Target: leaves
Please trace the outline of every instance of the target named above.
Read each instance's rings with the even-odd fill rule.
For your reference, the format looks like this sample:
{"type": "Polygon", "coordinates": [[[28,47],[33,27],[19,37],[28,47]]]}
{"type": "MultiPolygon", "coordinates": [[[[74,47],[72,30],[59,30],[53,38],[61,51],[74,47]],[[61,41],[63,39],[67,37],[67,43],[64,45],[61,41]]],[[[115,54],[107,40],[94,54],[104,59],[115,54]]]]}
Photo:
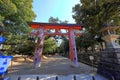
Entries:
{"type": "Polygon", "coordinates": [[[32,10],[32,0],[0,0],[0,21],[1,21],[3,22],[5,26],[4,26],[7,31],[11,33],[16,33],[14,34],[19,33],[24,33],[26,29],[27,32],[27,26],[28,28],[27,22],[32,21],[35,17],[35,15],[33,11],[32,10]],[[15,30],[17,31],[14,31],[15,30]]]}
{"type": "Polygon", "coordinates": [[[50,22],[48,23],[68,23],[68,21],[67,20],[63,21],[59,20],[59,18],[58,17],[54,18],[55,17],[50,17],[48,21],[50,22]]]}
{"type": "Polygon", "coordinates": [[[5,16],[12,15],[10,14],[15,14],[17,11],[17,9],[15,4],[10,1],[12,0],[0,0],[0,15],[5,16]]]}
{"type": "Polygon", "coordinates": [[[74,7],[73,8],[73,13],[74,13],[73,17],[77,23],[79,23],[83,24],[84,28],[85,26],[86,32],[84,36],[84,34],[80,37],[79,37],[76,39],[77,41],[76,40],[77,44],[76,44],[79,48],[83,47],[81,48],[86,48],[90,46],[93,46],[96,42],[96,41],[100,42],[104,41],[101,38],[101,34],[98,32],[101,27],[102,27],[104,23],[106,23],[110,25],[120,25],[120,0],[80,0],[81,2],[81,4],[74,5],[76,6],[74,7]],[[95,40],[95,38],[96,34],[99,38],[100,39],[95,40]]]}
{"type": "MultiPolygon", "coordinates": [[[[77,23],[81,23],[80,22],[84,24],[84,27],[89,28],[90,26],[97,30],[100,28],[98,27],[101,27],[104,22],[110,23],[111,19],[112,20],[114,21],[116,17],[118,17],[120,13],[120,1],[118,0],[94,0],[96,1],[90,0],[85,1],[87,0],[81,0],[81,4],[83,5],[78,4],[74,6],[76,7],[73,7],[73,11],[74,13],[73,17],[77,23]]],[[[116,25],[118,24],[117,22],[116,25]]]]}
{"type": "Polygon", "coordinates": [[[44,46],[43,50],[44,48],[43,52],[46,53],[50,53],[55,51],[57,47],[57,45],[54,39],[52,38],[47,38],[44,42],[44,46]]]}

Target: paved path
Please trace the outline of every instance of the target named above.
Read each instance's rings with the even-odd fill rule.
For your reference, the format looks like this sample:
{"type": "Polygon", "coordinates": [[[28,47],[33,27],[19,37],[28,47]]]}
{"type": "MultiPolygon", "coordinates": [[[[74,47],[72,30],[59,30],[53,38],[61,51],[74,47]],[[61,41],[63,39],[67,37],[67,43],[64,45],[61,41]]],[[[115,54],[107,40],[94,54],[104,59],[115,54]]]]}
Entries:
{"type": "MultiPolygon", "coordinates": [[[[12,70],[10,72],[9,70],[8,76],[10,76],[11,80],[17,80],[17,79],[20,75],[23,79],[21,80],[36,80],[36,77],[39,76],[40,80],[55,80],[55,77],[58,76],[59,79],[57,80],[72,80],[72,79],[75,74],[77,79],[78,77],[80,78],[76,80],[90,80],[91,77],[91,80],[92,80],[91,76],[89,75],[92,71],[92,68],[90,66],[80,63],[79,62],[79,67],[77,68],[72,67],[71,65],[71,61],[67,58],[59,56],[51,56],[53,57],[48,57],[48,59],[46,59],[42,60],[42,63],[40,68],[36,68],[36,69],[33,68],[33,64],[32,62],[22,63],[19,65],[13,66],[12,70]],[[30,78],[32,79],[27,79],[30,78]],[[41,79],[44,78],[46,79],[41,79]],[[71,79],[66,79],[69,78],[71,79]],[[54,79],[52,79],[53,77],[54,79]],[[48,78],[50,79],[47,79],[48,78]],[[87,79],[88,78],[90,79],[87,79]]],[[[96,75],[96,78],[101,77],[98,75],[96,75]]],[[[101,79],[97,79],[95,80],[99,80],[101,79]]],[[[100,80],[104,80],[106,79],[102,79],[100,80]]]]}

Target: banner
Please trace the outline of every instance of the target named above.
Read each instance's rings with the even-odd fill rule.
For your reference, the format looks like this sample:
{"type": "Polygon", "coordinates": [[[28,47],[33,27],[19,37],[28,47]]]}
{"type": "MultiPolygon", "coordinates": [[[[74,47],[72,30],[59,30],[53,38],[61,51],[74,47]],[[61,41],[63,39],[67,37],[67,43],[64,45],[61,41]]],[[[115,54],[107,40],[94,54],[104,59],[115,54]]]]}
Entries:
{"type": "Polygon", "coordinates": [[[4,74],[6,71],[12,58],[12,56],[0,56],[0,74],[4,74]]]}
{"type": "Polygon", "coordinates": [[[3,43],[5,41],[5,37],[1,37],[0,35],[0,43],[3,43]]]}

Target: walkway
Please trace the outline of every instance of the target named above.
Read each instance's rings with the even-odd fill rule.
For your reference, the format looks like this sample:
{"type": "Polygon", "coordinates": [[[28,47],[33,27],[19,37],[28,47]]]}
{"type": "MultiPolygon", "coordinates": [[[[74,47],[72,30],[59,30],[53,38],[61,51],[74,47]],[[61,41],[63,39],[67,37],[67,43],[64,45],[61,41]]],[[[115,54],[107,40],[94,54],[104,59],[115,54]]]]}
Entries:
{"type": "MultiPolygon", "coordinates": [[[[79,63],[79,67],[77,68],[72,67],[71,65],[71,61],[68,59],[64,57],[58,56],[51,56],[53,57],[48,57],[48,59],[44,59],[42,62],[41,67],[36,69],[33,68],[33,63],[29,61],[30,62],[23,63],[23,62],[19,65],[17,65],[13,66],[12,70],[10,71],[9,72],[8,76],[10,76],[10,80],[18,80],[16,79],[20,76],[22,79],[20,80],[36,80],[36,77],[40,78],[40,80],[55,80],[56,76],[58,76],[58,80],[74,80],[71,78],[74,78],[74,74],[76,76],[76,80],[92,80],[92,78],[90,74],[91,74],[92,70],[93,69],[89,66],[81,63],[79,63]]],[[[96,79],[97,78],[96,80],[107,80],[105,79],[99,75],[95,75],[96,79]]]]}

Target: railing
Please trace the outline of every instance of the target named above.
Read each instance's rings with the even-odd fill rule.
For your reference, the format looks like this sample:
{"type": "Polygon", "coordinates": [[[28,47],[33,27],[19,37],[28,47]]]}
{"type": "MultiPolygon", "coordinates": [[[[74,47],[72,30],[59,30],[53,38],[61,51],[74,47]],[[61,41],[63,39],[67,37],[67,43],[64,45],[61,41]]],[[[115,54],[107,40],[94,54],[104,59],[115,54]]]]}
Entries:
{"type": "MultiPolygon", "coordinates": [[[[60,79],[61,76],[54,76],[54,78],[52,77],[54,79],[50,79],[51,80],[96,80],[94,76],[90,76],[90,78],[89,79],[87,78],[82,78],[84,79],[77,77],[79,76],[74,75],[71,77],[68,78],[70,79],[66,78],[65,77],[66,76],[62,76],[65,78],[62,78],[60,79]]],[[[40,80],[42,80],[40,79],[45,80],[43,79],[43,77],[41,78],[38,76],[36,76],[36,79],[34,76],[34,80],[40,80]]],[[[25,79],[26,78],[23,79],[20,75],[17,80],[27,80],[27,78],[25,79]]],[[[28,78],[30,79],[28,80],[33,80],[33,79],[28,78]]],[[[46,80],[50,80],[48,79],[44,79],[46,80]]],[[[83,77],[84,77],[84,76],[83,75],[83,77]]]]}

